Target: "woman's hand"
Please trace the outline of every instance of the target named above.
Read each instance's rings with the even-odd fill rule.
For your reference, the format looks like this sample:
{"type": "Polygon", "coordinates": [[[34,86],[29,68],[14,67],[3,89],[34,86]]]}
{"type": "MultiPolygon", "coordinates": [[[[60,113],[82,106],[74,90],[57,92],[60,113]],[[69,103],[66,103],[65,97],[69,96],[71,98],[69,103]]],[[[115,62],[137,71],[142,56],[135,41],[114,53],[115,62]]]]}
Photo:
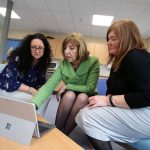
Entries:
{"type": "Polygon", "coordinates": [[[58,94],[61,95],[66,89],[66,85],[64,85],[58,90],[58,94]]]}
{"type": "Polygon", "coordinates": [[[60,97],[63,92],[65,92],[66,88],[66,85],[64,85],[56,92],[58,92],[56,96],[57,100],[60,101],[60,97]]]}
{"type": "Polygon", "coordinates": [[[93,96],[88,98],[89,103],[88,103],[87,107],[91,108],[100,107],[109,106],[110,105],[109,98],[108,96],[104,96],[96,95],[98,96],[93,96]]]}
{"type": "Polygon", "coordinates": [[[34,88],[29,86],[22,83],[18,90],[19,91],[24,92],[30,94],[34,96],[37,92],[38,91],[34,88]]]}
{"type": "Polygon", "coordinates": [[[34,88],[32,87],[30,87],[29,92],[29,94],[33,95],[34,97],[38,91],[34,88]]]}

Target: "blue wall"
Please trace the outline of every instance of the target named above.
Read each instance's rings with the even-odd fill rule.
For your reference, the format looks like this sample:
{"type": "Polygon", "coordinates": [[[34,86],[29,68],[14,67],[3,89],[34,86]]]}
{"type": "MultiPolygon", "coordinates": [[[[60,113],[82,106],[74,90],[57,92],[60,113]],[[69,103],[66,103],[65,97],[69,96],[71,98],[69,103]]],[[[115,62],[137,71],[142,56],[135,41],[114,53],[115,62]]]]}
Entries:
{"type": "Polygon", "coordinates": [[[11,47],[14,49],[19,45],[20,41],[19,39],[8,39],[6,45],[6,46],[3,57],[6,61],[7,56],[7,52],[10,48],[11,47]]]}

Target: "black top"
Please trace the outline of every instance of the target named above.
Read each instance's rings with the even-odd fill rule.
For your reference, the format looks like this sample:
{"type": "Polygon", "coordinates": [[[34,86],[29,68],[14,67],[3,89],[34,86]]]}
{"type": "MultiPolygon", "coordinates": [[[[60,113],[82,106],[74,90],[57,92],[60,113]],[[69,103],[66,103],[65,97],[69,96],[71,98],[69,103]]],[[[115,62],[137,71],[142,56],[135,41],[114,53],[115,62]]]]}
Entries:
{"type": "Polygon", "coordinates": [[[130,108],[139,108],[143,107],[150,106],[150,53],[147,52],[143,50],[133,49],[135,50],[130,51],[124,58],[119,70],[115,72],[111,68],[110,77],[108,78],[107,85],[107,89],[108,87],[107,94],[118,95],[124,95],[126,103],[128,104],[130,108]]]}

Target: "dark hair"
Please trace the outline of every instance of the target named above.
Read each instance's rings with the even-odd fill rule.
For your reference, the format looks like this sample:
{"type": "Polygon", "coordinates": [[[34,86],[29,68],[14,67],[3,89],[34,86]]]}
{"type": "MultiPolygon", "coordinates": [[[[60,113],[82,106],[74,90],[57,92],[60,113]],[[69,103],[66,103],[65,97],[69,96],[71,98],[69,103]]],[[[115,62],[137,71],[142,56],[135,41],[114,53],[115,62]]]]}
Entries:
{"type": "Polygon", "coordinates": [[[31,66],[33,65],[33,56],[31,54],[31,50],[30,45],[31,47],[31,41],[34,39],[40,39],[43,43],[45,48],[44,51],[43,55],[39,60],[37,66],[38,64],[38,68],[40,75],[44,75],[46,73],[47,69],[50,65],[50,64],[52,57],[52,52],[51,47],[48,41],[44,35],[39,33],[34,33],[36,34],[28,35],[22,40],[20,44],[11,54],[9,61],[13,58],[11,57],[18,56],[19,58],[19,60],[17,64],[18,70],[24,74],[26,74],[31,66]]]}

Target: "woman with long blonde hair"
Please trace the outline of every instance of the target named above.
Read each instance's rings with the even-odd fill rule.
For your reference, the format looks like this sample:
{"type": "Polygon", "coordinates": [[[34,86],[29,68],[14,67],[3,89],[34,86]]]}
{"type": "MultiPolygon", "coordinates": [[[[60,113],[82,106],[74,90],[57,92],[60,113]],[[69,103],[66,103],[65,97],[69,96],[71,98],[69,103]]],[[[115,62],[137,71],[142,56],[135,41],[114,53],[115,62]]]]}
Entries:
{"type": "Polygon", "coordinates": [[[115,22],[108,28],[107,35],[107,41],[108,49],[110,56],[110,61],[112,61],[112,66],[111,70],[110,75],[107,82],[107,96],[95,96],[89,97],[89,104],[85,108],[80,111],[76,117],[76,121],[79,126],[83,129],[88,136],[90,141],[93,145],[96,150],[113,150],[109,141],[113,141],[125,143],[132,143],[138,141],[142,139],[150,138],[150,55],[145,48],[144,44],[138,29],[134,22],[130,20],[120,20],[115,22]]]}

